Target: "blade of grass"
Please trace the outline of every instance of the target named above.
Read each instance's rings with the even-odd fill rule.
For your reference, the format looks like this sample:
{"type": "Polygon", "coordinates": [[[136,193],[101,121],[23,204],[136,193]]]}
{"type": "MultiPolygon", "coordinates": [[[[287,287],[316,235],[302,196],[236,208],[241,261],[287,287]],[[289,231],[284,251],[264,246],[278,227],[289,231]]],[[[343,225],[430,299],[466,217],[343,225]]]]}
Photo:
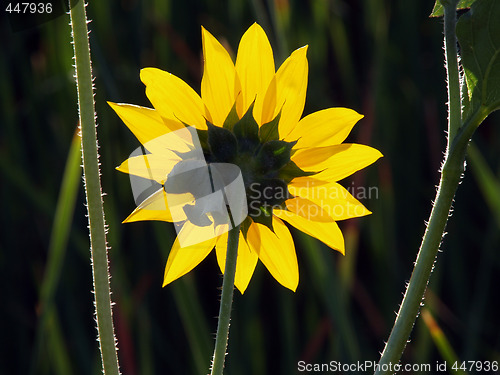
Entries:
{"type": "Polygon", "coordinates": [[[47,322],[48,342],[46,349],[50,350],[49,357],[52,357],[54,374],[59,375],[75,374],[68,351],[68,347],[63,335],[59,321],[59,317],[54,306],[51,306],[49,311],[47,311],[47,322]]]}
{"type": "MultiPolygon", "coordinates": [[[[187,334],[191,348],[194,365],[198,373],[202,373],[206,372],[207,366],[207,358],[210,358],[211,352],[211,341],[208,334],[210,330],[201,306],[195,283],[189,278],[181,278],[174,283],[170,285],[175,301],[176,305],[179,309],[179,314],[181,318],[184,329],[187,334]]],[[[161,225],[155,225],[154,228],[158,244],[171,244],[172,240],[168,238],[167,233],[161,225]]],[[[163,253],[165,260],[167,257],[167,253],[165,250],[163,253]]]]}
{"type": "Polygon", "coordinates": [[[275,55],[280,63],[285,60],[289,52],[288,44],[289,26],[290,22],[289,5],[287,2],[279,2],[267,0],[267,4],[269,11],[269,19],[275,33],[276,42],[275,55]]]}
{"type": "Polygon", "coordinates": [[[47,215],[51,215],[53,211],[54,203],[52,196],[45,191],[38,190],[34,184],[25,183],[30,180],[29,174],[19,165],[8,156],[3,153],[0,156],[0,172],[2,175],[2,182],[10,184],[26,198],[33,207],[47,215]]]}
{"type": "Polygon", "coordinates": [[[472,171],[477,181],[485,200],[493,214],[499,227],[500,227],[500,179],[494,175],[474,143],[471,143],[468,150],[468,159],[471,163],[472,171]]]}
{"type": "Polygon", "coordinates": [[[198,374],[205,373],[207,369],[207,358],[210,358],[210,342],[208,334],[210,331],[202,313],[203,310],[199,303],[199,299],[196,292],[196,286],[193,284],[192,279],[182,278],[171,286],[176,304],[178,306],[183,325],[188,337],[192,352],[192,358],[198,374]]]}
{"type": "Polygon", "coordinates": [[[44,336],[48,331],[46,326],[49,313],[52,319],[54,319],[53,302],[60,276],[66,250],[71,227],[78,190],[80,185],[81,169],[80,165],[81,157],[80,149],[81,145],[80,137],[75,133],[69,152],[63,177],[60,191],[56,207],[49,246],[47,262],[44,278],[41,286],[39,303],[40,313],[35,340],[34,351],[32,355],[30,374],[34,374],[37,367],[44,336]]]}
{"type": "Polygon", "coordinates": [[[330,34],[332,47],[339,65],[339,74],[343,87],[343,91],[348,97],[350,102],[354,103],[357,97],[356,88],[359,86],[356,81],[357,74],[356,76],[354,69],[355,64],[353,62],[349,39],[344,20],[340,15],[333,14],[328,26],[330,34]]]}
{"type": "Polygon", "coordinates": [[[490,209],[495,220],[490,222],[488,226],[488,230],[484,229],[484,236],[486,240],[484,247],[479,253],[480,259],[477,275],[474,288],[473,299],[470,305],[469,322],[466,328],[468,338],[464,343],[464,351],[467,358],[473,358],[479,354],[480,348],[479,342],[482,323],[489,305],[489,299],[491,287],[495,283],[491,280],[494,274],[495,261],[494,261],[497,248],[495,244],[498,240],[498,229],[500,226],[500,198],[498,194],[500,190],[500,179],[494,174],[475,144],[472,141],[468,150],[468,159],[474,176],[485,200],[490,209]]]}
{"type": "Polygon", "coordinates": [[[316,289],[320,291],[322,299],[325,301],[329,315],[340,335],[340,341],[347,360],[353,362],[357,361],[360,357],[360,352],[359,345],[349,310],[347,295],[347,286],[343,285],[336,268],[331,263],[331,259],[327,258],[326,251],[333,251],[330,249],[326,250],[314,239],[302,233],[298,233],[298,237],[301,244],[305,250],[304,253],[309,264],[309,271],[312,276],[313,282],[316,283],[316,289]]]}
{"type": "MultiPolygon", "coordinates": [[[[434,342],[439,352],[444,360],[449,364],[460,363],[459,359],[452,347],[448,339],[428,309],[424,308],[422,311],[422,318],[429,331],[434,342]]],[[[454,370],[450,368],[448,369],[451,374],[459,374],[466,375],[468,373],[458,368],[454,370]]]]}

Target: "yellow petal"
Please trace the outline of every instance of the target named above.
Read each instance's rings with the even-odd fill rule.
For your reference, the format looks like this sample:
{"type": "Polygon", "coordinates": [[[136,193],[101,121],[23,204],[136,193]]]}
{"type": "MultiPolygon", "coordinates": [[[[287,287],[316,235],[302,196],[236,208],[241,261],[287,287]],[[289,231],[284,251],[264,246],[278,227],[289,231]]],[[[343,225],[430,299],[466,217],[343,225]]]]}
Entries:
{"type": "Polygon", "coordinates": [[[294,244],[292,237],[288,229],[282,221],[278,217],[273,217],[273,225],[274,233],[266,226],[255,222],[250,225],[247,234],[247,238],[248,244],[251,250],[257,253],[259,258],[273,276],[279,283],[293,291],[295,291],[298,285],[299,277],[298,267],[294,244]]]}
{"type": "Polygon", "coordinates": [[[341,232],[336,222],[322,222],[310,221],[289,211],[276,209],[272,211],[276,216],[286,221],[301,231],[321,241],[333,249],[345,254],[344,240],[341,232]]]}
{"type": "Polygon", "coordinates": [[[379,151],[369,146],[357,144],[341,144],[332,146],[297,150],[293,155],[291,159],[301,168],[305,171],[321,172],[314,176],[314,177],[320,180],[329,181],[338,181],[371,164],[383,156],[379,151]]]}
{"type": "Polygon", "coordinates": [[[298,141],[294,148],[297,149],[313,147],[321,147],[334,145],[342,143],[346,138],[353,127],[363,116],[353,110],[346,108],[331,108],[315,112],[301,119],[298,123],[285,138],[286,141],[298,141]]]}
{"type": "MultiPolygon", "coordinates": [[[[172,158],[172,153],[179,154],[186,153],[195,150],[201,150],[195,128],[189,127],[185,127],[182,123],[182,128],[162,135],[142,144],[151,153],[170,158],[172,158]]],[[[202,155],[195,155],[200,156],[202,155]]]]}
{"type": "Polygon", "coordinates": [[[204,242],[214,238],[218,238],[223,233],[227,230],[227,224],[216,225],[213,221],[210,225],[199,225],[189,220],[190,218],[185,216],[185,213],[183,207],[178,205],[172,204],[170,200],[170,194],[168,196],[170,207],[177,225],[182,225],[182,227],[178,234],[177,238],[181,247],[190,247],[200,242],[204,242]],[[188,219],[180,224],[179,221],[182,221],[183,217],[188,219]]]}
{"type": "Polygon", "coordinates": [[[142,81],[146,86],[146,94],[153,105],[164,119],[176,121],[181,121],[198,129],[206,129],[206,122],[204,118],[204,106],[202,101],[198,94],[187,84],[184,81],[172,74],[155,68],[145,68],[141,70],[140,76],[142,81]]]}
{"type": "Polygon", "coordinates": [[[292,212],[296,214],[309,220],[323,222],[330,222],[335,220],[329,215],[329,212],[311,200],[296,196],[295,198],[289,199],[285,202],[287,210],[292,212]]]}
{"type": "Polygon", "coordinates": [[[122,223],[141,221],[147,221],[152,220],[172,222],[172,217],[169,209],[168,208],[166,194],[163,188],[162,188],[143,201],[122,223]]]}
{"type": "Polygon", "coordinates": [[[308,73],[308,64],[306,55],[307,51],[307,45],[294,51],[288,59],[286,59],[277,72],[275,78],[275,84],[272,80],[269,87],[264,102],[262,119],[263,123],[269,122],[282,110],[281,118],[279,124],[279,130],[280,138],[285,138],[297,124],[303,112],[306,97],[308,73]],[[275,91],[275,100],[273,106],[273,91],[275,91]],[[268,114],[274,111],[272,116],[269,119],[268,114]]]}
{"type": "Polygon", "coordinates": [[[118,171],[130,174],[147,179],[156,181],[160,184],[164,184],[166,177],[172,170],[176,164],[180,161],[180,157],[171,151],[166,150],[162,155],[154,154],[148,154],[131,157],[123,162],[117,169],[118,171]]]}
{"type": "Polygon", "coordinates": [[[277,85],[276,74],[271,80],[268,88],[264,97],[262,104],[259,103],[257,112],[254,107],[254,117],[259,126],[260,126],[271,121],[276,117],[275,113],[279,113],[279,110],[281,107],[276,111],[277,95],[277,85]],[[257,115],[259,111],[261,112],[260,117],[257,115]]]}
{"type": "MultiPolygon", "coordinates": [[[[238,248],[238,252],[236,269],[235,280],[235,284],[242,294],[244,293],[254,272],[258,259],[257,253],[251,251],[242,233],[240,232],[238,248]]],[[[226,233],[218,238],[216,247],[217,261],[223,274],[225,270],[225,266],[228,234],[226,233]]]]}
{"type": "Polygon", "coordinates": [[[215,245],[216,239],[214,238],[201,243],[186,247],[181,248],[179,241],[176,237],[168,258],[165,270],[163,286],[165,286],[180,277],[192,270],[196,266],[208,255],[215,245]]]}
{"type": "Polygon", "coordinates": [[[118,115],[139,141],[143,144],[174,130],[184,127],[183,124],[177,121],[164,121],[158,112],[154,109],[133,105],[108,102],[111,107],[118,115]]]}
{"type": "Polygon", "coordinates": [[[201,86],[201,93],[203,101],[209,113],[212,123],[217,126],[222,126],[226,118],[234,104],[238,93],[241,89],[234,65],[226,49],[219,43],[215,37],[202,27],[202,37],[204,61],[204,71],[201,86]]]}
{"type": "MultiPolygon", "coordinates": [[[[364,207],[364,205],[351,195],[346,189],[336,182],[326,183],[316,183],[314,178],[303,177],[301,181],[296,182],[297,179],[292,181],[288,186],[289,192],[294,196],[301,197],[313,202],[321,207],[331,217],[336,221],[356,217],[364,216],[372,213],[364,207]],[[305,183],[305,179],[310,179],[310,183],[305,183]]],[[[288,208],[288,200],[287,205],[288,208]]]]}
{"type": "Polygon", "coordinates": [[[237,100],[238,104],[237,106],[238,114],[241,118],[248,109],[251,104],[255,101],[255,105],[253,111],[255,120],[259,123],[262,117],[262,107],[265,94],[275,73],[275,68],[272,48],[264,31],[257,23],[254,23],[245,33],[242,37],[239,45],[235,67],[241,84],[242,93],[237,100]]]}

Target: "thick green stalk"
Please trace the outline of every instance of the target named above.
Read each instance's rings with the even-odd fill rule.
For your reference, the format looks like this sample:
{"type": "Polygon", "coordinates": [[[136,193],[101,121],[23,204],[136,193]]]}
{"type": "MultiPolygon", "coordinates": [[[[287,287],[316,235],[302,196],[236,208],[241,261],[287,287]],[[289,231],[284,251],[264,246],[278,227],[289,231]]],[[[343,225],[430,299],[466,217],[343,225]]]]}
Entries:
{"type": "Polygon", "coordinates": [[[447,75],[448,103],[448,149],[456,134],[461,125],[461,95],[458,57],[456,33],[455,32],[457,19],[456,14],[456,9],[458,0],[441,0],[444,7],[444,36],[445,58],[445,63],[447,75]]]}
{"type": "Polygon", "coordinates": [[[86,14],[84,1],[78,1],[70,11],[75,58],[76,79],[78,95],[79,116],[82,140],[82,152],[85,188],[89,222],[94,289],[97,326],[104,375],[119,375],[119,368],[112,316],[108,267],[108,261],[105,224],[97,147],[97,140],[91,64],[86,14]]]}
{"type": "Polygon", "coordinates": [[[388,341],[385,347],[379,362],[380,368],[374,374],[395,373],[394,365],[398,364],[414,325],[428,281],[430,276],[443,234],[455,192],[461,175],[460,160],[452,161],[448,160],[446,164],[454,168],[443,168],[441,179],[435,203],[431,213],[429,222],[417,258],[413,272],[388,341]]]}
{"type": "Polygon", "coordinates": [[[419,312],[420,307],[434,264],[439,248],[453,201],[454,196],[464,169],[464,162],[468,143],[474,131],[484,119],[488,113],[481,108],[476,115],[460,128],[461,122],[461,107],[460,86],[458,61],[456,53],[456,38],[455,33],[457,0],[443,1],[445,14],[444,19],[445,44],[449,99],[448,107],[449,111],[448,122],[448,148],[435,201],[409,283],[389,338],[376,369],[375,374],[395,373],[399,362],[419,312]]]}
{"type": "Polygon", "coordinates": [[[224,363],[226,353],[229,329],[234,286],[240,229],[240,224],[229,231],[225,266],[219,314],[219,318],[217,330],[215,348],[213,356],[211,375],[223,375],[224,363]]]}

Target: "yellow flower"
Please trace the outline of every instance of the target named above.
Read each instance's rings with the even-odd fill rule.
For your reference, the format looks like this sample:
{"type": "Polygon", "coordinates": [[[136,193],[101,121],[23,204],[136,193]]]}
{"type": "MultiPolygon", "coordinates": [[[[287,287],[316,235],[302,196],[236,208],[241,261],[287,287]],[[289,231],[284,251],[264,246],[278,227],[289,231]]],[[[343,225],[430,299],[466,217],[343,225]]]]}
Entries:
{"type": "MultiPolygon", "coordinates": [[[[305,101],[308,75],[307,46],[298,49],[275,71],[272,48],[263,29],[256,22],[245,33],[240,41],[235,64],[226,50],[208,31],[202,28],[203,53],[205,62],[200,96],[182,80],[167,72],[152,67],[141,70],[141,79],[146,86],[146,94],[155,109],[123,104],[109,104],[150,153],[129,158],[117,170],[155,180],[162,187],[140,204],[124,222],[147,220],[173,221],[164,187],[168,176],[183,157],[179,151],[186,144],[181,142],[177,145],[167,144],[163,136],[189,125],[197,129],[207,162],[235,163],[241,169],[245,186],[249,215],[242,224],[239,241],[235,285],[243,293],[247,287],[259,258],[279,284],[296,291],[299,275],[295,247],[289,230],[283,220],[300,230],[320,240],[330,247],[344,254],[344,239],[336,221],[367,215],[371,213],[344,188],[336,182],[369,165],[383,155],[374,148],[358,144],[342,144],[355,124],[362,116],[349,108],[330,108],[313,113],[301,119],[305,101]],[[146,162],[147,168],[138,167],[146,162]]],[[[219,266],[224,273],[227,240],[228,236],[224,233],[203,242],[186,247],[180,247],[179,237],[173,244],[165,269],[164,286],[193,269],[215,248],[219,266]]],[[[188,229],[190,237],[195,235],[204,228],[193,225],[188,229]]]]}

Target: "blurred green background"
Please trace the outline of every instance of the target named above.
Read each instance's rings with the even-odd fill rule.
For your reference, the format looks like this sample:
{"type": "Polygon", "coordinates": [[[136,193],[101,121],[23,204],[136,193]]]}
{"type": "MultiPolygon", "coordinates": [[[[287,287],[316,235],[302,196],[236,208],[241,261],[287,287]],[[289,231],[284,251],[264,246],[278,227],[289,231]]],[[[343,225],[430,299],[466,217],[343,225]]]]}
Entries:
{"type": "MultiPolygon", "coordinates": [[[[161,289],[164,268],[175,233],[170,223],[144,222],[122,225],[121,221],[135,208],[128,176],[114,170],[139,144],[107,104],[106,100],[150,106],[139,78],[139,69],[152,65],[176,74],[198,91],[201,79],[201,24],[235,52],[241,35],[255,20],[265,28],[274,49],[277,67],[295,49],[307,43],[310,72],[305,114],[332,106],[348,106],[365,115],[347,141],[369,144],[386,155],[374,165],[342,182],[345,187],[378,187],[378,194],[363,202],[374,214],[340,223],[346,239],[346,257],[294,230],[301,280],[296,294],[280,286],[260,263],[244,296],[235,291],[226,374],[295,374],[300,359],[310,363],[376,361],[388,335],[413,265],[438,180],[445,143],[446,103],[442,41],[442,19],[428,19],[434,1],[348,0],[208,0],[204,1],[124,0],[119,1],[91,1],[87,9],[90,23],[102,181],[110,249],[114,314],[122,372],[126,374],[207,374],[212,354],[222,279],[213,253],[189,275],[161,289]]],[[[0,271],[1,305],[0,374],[101,374],[93,310],[92,280],[78,141],[72,143],[78,120],[69,21],[67,14],[33,28],[15,32],[7,21],[2,1],[0,75],[0,194],[1,202],[0,271]]],[[[498,317],[500,272],[500,115],[496,112],[477,131],[443,246],[426,296],[424,319],[418,320],[402,361],[406,364],[461,360],[500,361],[500,325],[498,317]]]]}

